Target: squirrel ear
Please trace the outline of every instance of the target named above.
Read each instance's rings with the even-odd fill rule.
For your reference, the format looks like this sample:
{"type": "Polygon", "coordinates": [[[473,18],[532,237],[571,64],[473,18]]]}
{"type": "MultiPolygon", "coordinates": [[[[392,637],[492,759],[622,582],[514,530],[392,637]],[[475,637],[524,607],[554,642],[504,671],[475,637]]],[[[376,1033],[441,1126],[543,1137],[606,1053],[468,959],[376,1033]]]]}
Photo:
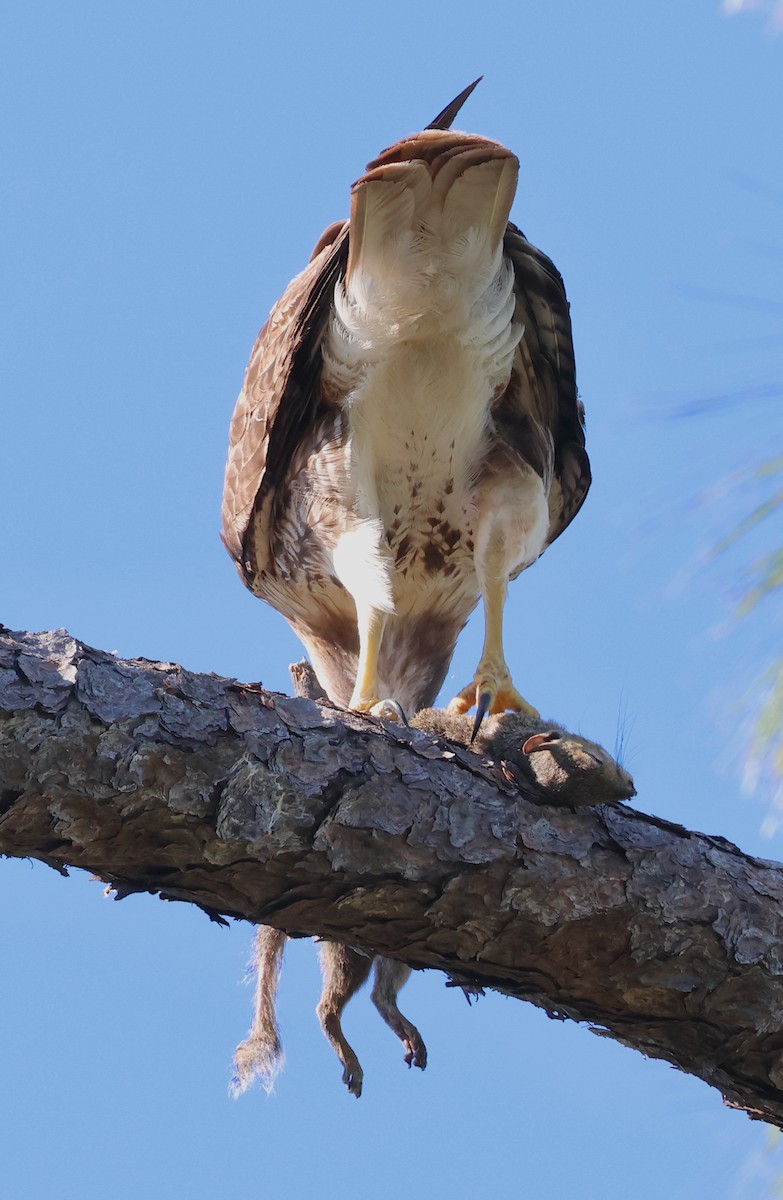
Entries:
{"type": "Polygon", "coordinates": [[[560,740],[561,734],[556,730],[550,730],[546,732],[532,735],[525,741],[521,747],[521,752],[527,756],[535,752],[551,748],[552,744],[560,740]]]}

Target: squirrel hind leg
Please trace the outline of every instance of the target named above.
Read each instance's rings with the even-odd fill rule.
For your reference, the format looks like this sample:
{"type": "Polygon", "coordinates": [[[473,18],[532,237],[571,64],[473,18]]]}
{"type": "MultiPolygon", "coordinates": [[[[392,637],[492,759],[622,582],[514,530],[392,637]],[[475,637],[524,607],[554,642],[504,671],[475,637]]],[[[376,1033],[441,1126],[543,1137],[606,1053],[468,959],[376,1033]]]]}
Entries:
{"type": "Polygon", "coordinates": [[[401,1012],[397,1004],[398,993],[411,974],[411,968],[404,963],[378,956],[375,960],[375,975],[371,998],[382,1018],[401,1041],[405,1049],[404,1060],[409,1067],[413,1065],[423,1070],[427,1063],[427,1054],[426,1047],[418,1030],[401,1012]]]}
{"type": "Polygon", "coordinates": [[[322,942],[319,949],[323,979],[322,994],[316,1011],[324,1033],[344,1068],[342,1078],[350,1093],[358,1098],[362,1093],[363,1071],[356,1055],[343,1033],[340,1019],[346,1004],[367,979],[372,965],[372,958],[358,951],[337,943],[322,942]]]}

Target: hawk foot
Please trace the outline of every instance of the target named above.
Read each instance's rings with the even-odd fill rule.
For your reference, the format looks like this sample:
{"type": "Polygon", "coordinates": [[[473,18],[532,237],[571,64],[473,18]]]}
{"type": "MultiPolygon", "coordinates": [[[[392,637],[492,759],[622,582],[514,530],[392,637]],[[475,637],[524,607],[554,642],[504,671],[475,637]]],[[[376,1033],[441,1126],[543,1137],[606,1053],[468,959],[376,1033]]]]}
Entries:
{"type": "Polygon", "coordinates": [[[487,671],[477,671],[474,680],[454,697],[447,707],[451,713],[464,714],[475,705],[477,713],[473,731],[474,738],[485,714],[498,714],[509,710],[522,713],[526,716],[538,718],[539,712],[526,701],[512,684],[510,675],[506,672],[494,675],[487,671]]]}
{"type": "Polygon", "coordinates": [[[351,703],[350,707],[358,711],[367,713],[379,719],[407,725],[407,719],[401,705],[394,699],[388,698],[381,700],[375,700],[371,699],[355,703],[351,703]]]}
{"type": "Polygon", "coordinates": [[[395,700],[388,698],[374,704],[369,711],[375,717],[385,720],[406,725],[408,724],[407,718],[401,705],[395,700]]]}

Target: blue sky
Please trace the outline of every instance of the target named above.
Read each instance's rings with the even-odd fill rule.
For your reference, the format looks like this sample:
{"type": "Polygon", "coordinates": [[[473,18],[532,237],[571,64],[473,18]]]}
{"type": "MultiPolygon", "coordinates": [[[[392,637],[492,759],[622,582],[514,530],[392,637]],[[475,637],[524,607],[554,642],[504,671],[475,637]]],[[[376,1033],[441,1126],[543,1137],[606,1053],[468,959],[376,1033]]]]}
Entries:
{"type": "MultiPolygon", "coordinates": [[[[740,794],[749,688],[780,644],[780,621],[771,605],[742,626],[731,618],[745,568],[773,530],[714,564],[706,551],[753,500],[753,488],[726,481],[780,445],[783,169],[779,158],[783,52],[773,5],[680,0],[650,4],[535,2],[270,7],[258,2],[30,3],[9,6],[0,25],[0,107],[3,131],[1,340],[3,473],[0,477],[1,619],[13,628],[65,627],[90,644],[286,688],[299,647],[282,620],[243,590],[216,536],[228,422],[256,330],[325,225],[346,212],[349,185],[379,148],[424,124],[477,73],[486,75],[459,123],[508,144],[522,160],[514,219],[559,265],[568,286],[595,483],[583,512],[553,549],[510,590],[508,657],[520,688],[544,713],[612,746],[622,713],[640,808],[731,838],[748,850],[782,858],[783,839],[762,839],[765,797],[740,794]]],[[[250,990],[241,986],[250,928],[217,929],[198,912],[143,896],[112,905],[86,877],[64,880],[37,864],[1,863],[3,1089],[0,1108],[4,1193],[15,1200],[136,1196],[270,1198],[508,1195],[544,1198],[756,1200],[775,1165],[762,1129],[724,1107],[706,1085],[510,1000],[488,996],[472,1009],[435,974],[417,975],[402,994],[431,1051],[426,1074],[410,1073],[365,995],[352,1002],[345,1024],[366,1069],[365,1096],[349,1098],[313,1014],[319,988],[314,949],[306,941],[289,946],[279,1006],[289,1060],[275,1097],[226,1098],[231,1052],[249,1024],[250,990]]],[[[480,652],[481,622],[472,622],[459,644],[445,693],[469,680],[480,652]]]]}

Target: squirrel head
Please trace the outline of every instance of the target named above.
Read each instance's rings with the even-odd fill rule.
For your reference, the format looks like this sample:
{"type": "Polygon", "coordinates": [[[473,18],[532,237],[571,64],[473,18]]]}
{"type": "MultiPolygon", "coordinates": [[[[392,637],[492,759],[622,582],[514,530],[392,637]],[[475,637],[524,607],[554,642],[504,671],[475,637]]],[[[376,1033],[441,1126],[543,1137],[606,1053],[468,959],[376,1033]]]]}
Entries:
{"type": "Polygon", "coordinates": [[[603,747],[579,735],[571,733],[558,724],[517,713],[504,713],[487,718],[471,742],[473,719],[438,709],[427,709],[415,715],[411,723],[417,728],[449,738],[497,760],[504,760],[516,768],[524,779],[533,784],[545,800],[553,804],[584,806],[628,800],[636,794],[632,777],[603,747]]]}

